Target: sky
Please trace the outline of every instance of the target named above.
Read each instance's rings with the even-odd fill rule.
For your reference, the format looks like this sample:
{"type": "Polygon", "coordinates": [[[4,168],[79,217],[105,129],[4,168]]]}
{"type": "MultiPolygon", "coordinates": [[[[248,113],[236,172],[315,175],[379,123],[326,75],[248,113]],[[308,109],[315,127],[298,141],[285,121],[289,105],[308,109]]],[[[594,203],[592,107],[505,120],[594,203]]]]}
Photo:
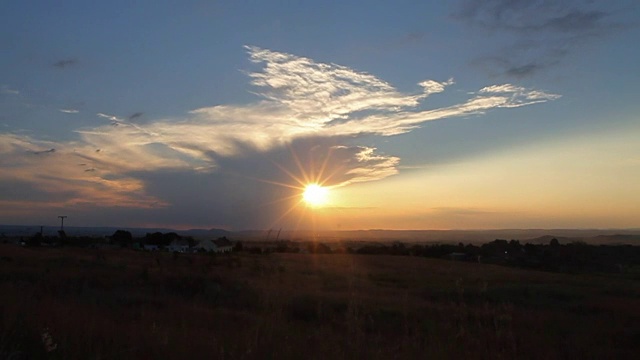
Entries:
{"type": "Polygon", "coordinates": [[[166,1],[53,2],[25,0],[0,2],[0,224],[56,225],[65,214],[65,225],[190,228],[321,230],[392,229],[603,228],[640,228],[640,3],[635,0],[458,0],[447,2],[407,1],[301,1],[293,3],[269,1],[166,1]],[[304,190],[311,183],[325,188],[320,204],[305,202],[304,190]]]}

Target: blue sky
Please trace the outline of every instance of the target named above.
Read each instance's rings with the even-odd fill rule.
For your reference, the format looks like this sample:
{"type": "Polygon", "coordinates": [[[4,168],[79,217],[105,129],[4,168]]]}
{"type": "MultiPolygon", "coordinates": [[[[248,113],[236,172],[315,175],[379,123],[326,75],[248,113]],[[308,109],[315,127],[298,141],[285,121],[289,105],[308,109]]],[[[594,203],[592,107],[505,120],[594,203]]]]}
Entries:
{"type": "Polygon", "coordinates": [[[292,4],[268,2],[152,1],[89,3],[74,0],[58,4],[36,1],[9,1],[0,5],[0,196],[0,222],[10,224],[54,224],[62,213],[72,225],[256,228],[397,229],[595,227],[637,227],[640,213],[640,104],[639,4],[635,1],[481,1],[461,0],[438,4],[414,1],[382,2],[299,2],[292,4]],[[307,182],[320,182],[330,188],[326,205],[314,208],[299,201],[307,182]]]}

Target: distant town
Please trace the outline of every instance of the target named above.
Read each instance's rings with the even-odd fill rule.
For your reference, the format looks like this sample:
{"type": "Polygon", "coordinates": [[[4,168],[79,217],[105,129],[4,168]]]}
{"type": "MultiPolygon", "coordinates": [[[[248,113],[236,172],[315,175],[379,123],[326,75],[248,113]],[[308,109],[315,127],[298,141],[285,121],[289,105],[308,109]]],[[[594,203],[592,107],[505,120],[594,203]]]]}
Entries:
{"type": "Polygon", "coordinates": [[[640,230],[501,230],[467,231],[392,231],[385,230],[324,232],[284,232],[280,230],[230,232],[219,229],[178,231],[169,229],[64,228],[61,224],[61,228],[24,226],[0,226],[0,238],[3,243],[11,243],[26,247],[62,247],[67,246],[100,249],[127,249],[152,252],[161,251],[179,254],[198,253],[221,254],[244,252],[255,254],[284,253],[338,254],[414,256],[470,262],[487,263],[557,272],[636,272],[640,266],[640,230]],[[522,240],[495,237],[491,240],[486,240],[488,236],[513,235],[536,235],[542,233],[555,233],[566,236],[543,235],[522,240]]]}

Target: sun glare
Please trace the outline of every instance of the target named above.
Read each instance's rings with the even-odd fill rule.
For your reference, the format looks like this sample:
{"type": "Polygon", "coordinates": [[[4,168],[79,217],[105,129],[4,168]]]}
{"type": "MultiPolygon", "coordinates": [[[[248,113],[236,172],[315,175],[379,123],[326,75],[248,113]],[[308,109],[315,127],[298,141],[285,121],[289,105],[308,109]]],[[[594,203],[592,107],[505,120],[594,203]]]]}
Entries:
{"type": "Polygon", "coordinates": [[[317,184],[310,184],[305,187],[303,194],[303,200],[309,205],[315,207],[321,206],[327,203],[328,197],[328,189],[317,184]]]}

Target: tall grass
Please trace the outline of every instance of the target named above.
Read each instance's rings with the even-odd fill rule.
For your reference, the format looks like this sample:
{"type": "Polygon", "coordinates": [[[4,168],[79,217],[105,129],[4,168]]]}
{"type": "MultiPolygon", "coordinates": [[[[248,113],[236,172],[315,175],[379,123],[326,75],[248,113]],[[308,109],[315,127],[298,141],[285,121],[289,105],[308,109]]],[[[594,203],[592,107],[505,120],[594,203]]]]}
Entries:
{"type": "Polygon", "coordinates": [[[219,358],[224,359],[294,359],[485,358],[490,359],[633,358],[640,349],[640,290],[637,280],[542,273],[478,264],[461,263],[410,257],[289,254],[213,256],[136,252],[127,250],[97,251],[85,249],[27,249],[4,245],[0,265],[0,359],[15,357],[75,359],[219,358]]]}

